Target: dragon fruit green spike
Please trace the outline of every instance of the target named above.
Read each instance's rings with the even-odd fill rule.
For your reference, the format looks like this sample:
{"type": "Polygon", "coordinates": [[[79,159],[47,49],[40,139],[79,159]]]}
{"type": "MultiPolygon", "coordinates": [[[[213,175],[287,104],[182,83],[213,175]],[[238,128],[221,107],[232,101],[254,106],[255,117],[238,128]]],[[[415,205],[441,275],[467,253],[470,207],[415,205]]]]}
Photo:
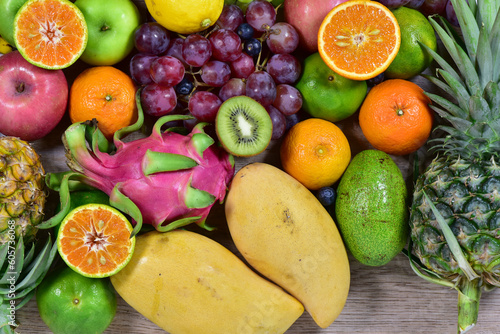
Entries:
{"type": "Polygon", "coordinates": [[[228,186],[234,174],[234,158],[204,132],[205,123],[198,123],[190,133],[180,133],[186,129],[172,128],[162,131],[162,126],[168,122],[193,118],[186,115],[167,115],[157,120],[149,137],[123,142],[121,138],[141,128],[145,119],[140,104],[138,91],[137,104],[139,113],[137,123],[116,132],[113,138],[113,144],[106,140],[94,122],[89,121],[71,124],[63,135],[68,165],[72,171],[47,175],[48,186],[59,191],[61,199],[61,211],[53,217],[41,224],[41,228],[49,228],[58,224],[65,217],[69,210],[70,189],[82,184],[99,189],[109,195],[111,205],[129,215],[135,222],[133,236],[141,229],[143,223],[153,225],[157,231],[164,232],[193,223],[210,230],[205,221],[213,205],[224,200],[228,186]]]}

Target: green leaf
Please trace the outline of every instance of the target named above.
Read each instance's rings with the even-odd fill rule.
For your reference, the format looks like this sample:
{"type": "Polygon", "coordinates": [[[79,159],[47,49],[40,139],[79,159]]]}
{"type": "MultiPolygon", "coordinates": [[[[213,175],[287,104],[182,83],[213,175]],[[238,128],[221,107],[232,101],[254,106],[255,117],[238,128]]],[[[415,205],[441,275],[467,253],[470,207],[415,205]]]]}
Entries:
{"type": "Polygon", "coordinates": [[[455,10],[458,21],[461,28],[461,32],[465,42],[467,50],[468,56],[472,63],[475,63],[476,59],[478,41],[479,31],[474,15],[469,6],[465,0],[451,0],[453,7],[455,10]]]}
{"type": "Polygon", "coordinates": [[[493,115],[487,102],[482,96],[472,96],[469,101],[470,108],[469,109],[471,116],[476,122],[480,121],[484,121],[488,120],[493,119],[493,115]]]}
{"type": "MultiPolygon", "coordinates": [[[[499,3],[494,0],[477,0],[479,12],[483,26],[488,32],[491,31],[497,14],[499,9],[499,3]]],[[[478,49],[479,51],[479,46],[478,49]]]]}
{"type": "Polygon", "coordinates": [[[472,268],[467,260],[464,255],[458,241],[443,217],[432,201],[430,200],[425,191],[423,191],[423,195],[425,199],[429,205],[435,217],[449,247],[453,255],[459,266],[462,271],[470,281],[480,277],[472,268]]]}
{"type": "Polygon", "coordinates": [[[458,104],[462,110],[468,110],[469,104],[468,106],[468,101],[470,98],[469,92],[467,91],[466,87],[463,86],[461,82],[457,81],[445,71],[438,70],[440,74],[452,90],[452,96],[457,99],[458,104]]]}
{"type": "Polygon", "coordinates": [[[484,89],[488,83],[493,80],[493,57],[491,47],[490,47],[488,31],[483,26],[480,31],[479,39],[478,44],[477,61],[479,69],[480,75],[480,84],[482,89],[484,89]]]}
{"type": "Polygon", "coordinates": [[[447,99],[439,95],[431,93],[426,92],[426,95],[430,97],[432,101],[441,106],[446,110],[446,113],[451,115],[457,117],[465,119],[468,117],[468,113],[447,99]]]}
{"type": "Polygon", "coordinates": [[[184,155],[180,154],[162,152],[158,152],[148,149],[145,154],[142,161],[142,167],[144,175],[146,176],[157,173],[164,172],[176,171],[181,170],[192,168],[198,165],[196,161],[184,155]]]}
{"type": "MultiPolygon", "coordinates": [[[[3,276],[0,280],[0,285],[9,285],[17,281],[21,274],[24,262],[24,248],[23,239],[24,238],[20,237],[17,242],[16,246],[9,246],[7,254],[8,254],[7,266],[3,276]]],[[[7,289],[0,289],[0,293],[8,293],[9,289],[7,286],[7,289]]]]}
{"type": "Polygon", "coordinates": [[[134,219],[136,223],[130,237],[134,237],[141,230],[143,223],[143,219],[141,211],[133,201],[122,193],[121,194],[120,188],[121,184],[117,183],[113,189],[110,195],[110,205],[127,214],[134,219]]]}
{"type": "Polygon", "coordinates": [[[496,18],[493,24],[492,30],[491,30],[489,35],[491,48],[493,57],[492,61],[493,63],[493,81],[498,82],[500,79],[500,58],[499,60],[500,54],[500,9],[497,13],[496,18]]]}
{"type": "Polygon", "coordinates": [[[458,68],[461,72],[468,89],[471,95],[478,94],[482,93],[482,88],[477,71],[474,65],[476,60],[471,59],[463,49],[456,43],[457,52],[460,58],[460,61],[456,63],[458,68]]]}

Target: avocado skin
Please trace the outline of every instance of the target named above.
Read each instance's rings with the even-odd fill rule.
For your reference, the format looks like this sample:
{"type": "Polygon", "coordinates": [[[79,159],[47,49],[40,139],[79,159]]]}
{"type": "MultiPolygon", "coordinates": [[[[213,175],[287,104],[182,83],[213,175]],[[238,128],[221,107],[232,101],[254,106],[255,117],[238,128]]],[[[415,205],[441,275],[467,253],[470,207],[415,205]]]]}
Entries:
{"type": "Polygon", "coordinates": [[[370,266],[382,266],[394,258],[405,246],[409,233],[407,200],[408,194],[405,182],[400,170],[389,155],[379,150],[364,150],[357,154],[352,160],[341,179],[337,191],[337,198],[335,206],[337,222],[346,246],[351,253],[360,263],[370,266]]]}

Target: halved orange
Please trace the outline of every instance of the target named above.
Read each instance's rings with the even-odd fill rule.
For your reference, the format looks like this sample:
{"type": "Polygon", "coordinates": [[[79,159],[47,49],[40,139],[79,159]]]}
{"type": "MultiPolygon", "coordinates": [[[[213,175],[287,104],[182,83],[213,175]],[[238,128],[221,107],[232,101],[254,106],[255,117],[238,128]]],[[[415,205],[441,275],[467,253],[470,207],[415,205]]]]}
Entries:
{"type": "Polygon", "coordinates": [[[58,252],[69,267],[84,276],[97,278],[108,277],[115,274],[125,267],[132,257],[135,246],[135,237],[130,237],[133,229],[131,224],[122,213],[110,206],[102,204],[87,204],[76,208],[67,215],[60,226],[57,239],[58,252]]]}
{"type": "Polygon", "coordinates": [[[366,80],[372,78],[385,71],[398,53],[401,41],[400,30],[397,20],[391,11],[379,2],[366,0],[351,0],[342,3],[333,8],[325,17],[318,32],[318,50],[322,58],[331,69],[342,76],[355,80],[366,80]]]}
{"type": "Polygon", "coordinates": [[[73,3],[67,0],[29,0],[19,9],[14,20],[14,38],[17,48],[26,60],[37,66],[49,69],[60,69],[68,67],[76,61],[81,55],[85,49],[88,38],[88,30],[86,22],[82,13],[73,3]]]}

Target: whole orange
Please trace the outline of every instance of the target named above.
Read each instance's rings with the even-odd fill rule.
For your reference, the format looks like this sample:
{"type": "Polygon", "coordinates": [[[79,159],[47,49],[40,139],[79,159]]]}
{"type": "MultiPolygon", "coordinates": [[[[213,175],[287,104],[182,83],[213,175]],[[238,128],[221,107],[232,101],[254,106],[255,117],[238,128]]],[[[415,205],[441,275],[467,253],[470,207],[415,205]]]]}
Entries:
{"type": "Polygon", "coordinates": [[[96,119],[98,127],[107,138],[111,139],[114,133],[118,130],[134,123],[137,119],[137,108],[135,98],[136,88],[131,78],[126,74],[117,68],[110,66],[98,66],[88,68],[78,75],[71,86],[69,100],[69,113],[70,119],[73,123],[96,119]]]}
{"type": "Polygon", "coordinates": [[[289,131],[283,140],[280,149],[280,157],[283,169],[310,190],[316,190],[322,187],[334,184],[341,176],[349,164],[351,156],[351,152],[348,140],[340,128],[330,121],[316,118],[310,118],[296,124],[289,131]]]}
{"type": "Polygon", "coordinates": [[[410,81],[401,79],[390,79],[382,82],[371,89],[367,95],[360,109],[359,116],[359,121],[361,129],[368,142],[376,148],[389,154],[398,155],[405,155],[414,152],[424,145],[428,138],[432,129],[433,119],[433,113],[429,105],[431,101],[420,86],[410,81]]]}

